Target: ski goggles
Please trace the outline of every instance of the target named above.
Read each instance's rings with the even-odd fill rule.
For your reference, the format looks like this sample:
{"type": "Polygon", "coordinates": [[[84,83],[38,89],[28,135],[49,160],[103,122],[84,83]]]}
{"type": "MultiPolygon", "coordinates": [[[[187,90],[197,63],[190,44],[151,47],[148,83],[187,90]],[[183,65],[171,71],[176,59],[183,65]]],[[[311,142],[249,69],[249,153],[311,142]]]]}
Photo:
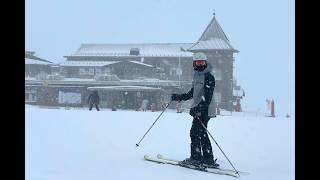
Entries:
{"type": "Polygon", "coordinates": [[[194,65],[198,66],[202,66],[206,65],[206,60],[195,60],[194,63],[194,65]]]}

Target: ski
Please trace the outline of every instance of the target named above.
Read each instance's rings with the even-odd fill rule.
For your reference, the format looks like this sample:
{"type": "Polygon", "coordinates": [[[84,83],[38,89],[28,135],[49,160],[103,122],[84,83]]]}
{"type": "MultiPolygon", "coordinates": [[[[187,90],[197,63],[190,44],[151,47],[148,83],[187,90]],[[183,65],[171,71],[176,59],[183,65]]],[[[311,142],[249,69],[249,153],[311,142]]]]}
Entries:
{"type": "Polygon", "coordinates": [[[168,160],[158,158],[154,158],[147,156],[149,155],[144,155],[144,160],[161,164],[168,164],[182,167],[187,168],[204,172],[213,173],[213,174],[226,175],[236,177],[238,178],[239,176],[234,172],[230,171],[226,171],[219,169],[207,168],[194,166],[192,165],[182,165],[178,163],[180,162],[168,160]]]}
{"type": "MultiPolygon", "coordinates": [[[[228,171],[234,173],[239,174],[237,173],[245,174],[249,174],[248,173],[240,171],[238,171],[238,173],[237,172],[237,171],[229,169],[224,169],[226,168],[217,167],[219,168],[206,168],[209,169],[218,169],[224,171],[228,171]]],[[[160,154],[159,155],[158,153],[157,158],[160,159],[173,162],[179,163],[180,161],[178,160],[169,158],[164,156],[160,154]]]]}

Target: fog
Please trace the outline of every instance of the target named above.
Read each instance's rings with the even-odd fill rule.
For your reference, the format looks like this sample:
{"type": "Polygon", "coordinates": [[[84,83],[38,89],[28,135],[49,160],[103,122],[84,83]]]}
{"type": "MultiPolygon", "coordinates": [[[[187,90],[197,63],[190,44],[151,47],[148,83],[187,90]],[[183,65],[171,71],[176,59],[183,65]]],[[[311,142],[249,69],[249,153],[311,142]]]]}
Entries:
{"type": "Polygon", "coordinates": [[[228,0],[219,2],[206,0],[194,1],[178,0],[174,1],[164,0],[152,1],[148,0],[138,1],[128,1],[120,0],[114,1],[84,0],[80,1],[71,0],[67,1],[59,0],[55,1],[43,0],[26,0],[25,46],[27,51],[35,51],[37,56],[48,60],[54,63],[59,63],[66,60],[65,56],[75,53],[82,43],[192,43],[196,42],[212,18],[214,11],[219,22],[231,43],[240,53],[235,53],[234,74],[238,84],[245,90],[246,95],[242,101],[243,108],[249,111],[263,111],[267,109],[266,99],[274,99],[276,115],[283,116],[287,113],[294,115],[295,91],[295,51],[294,46],[295,40],[294,1],[286,0],[280,1],[270,0],[252,1],[254,0],[234,1],[228,0]]]}

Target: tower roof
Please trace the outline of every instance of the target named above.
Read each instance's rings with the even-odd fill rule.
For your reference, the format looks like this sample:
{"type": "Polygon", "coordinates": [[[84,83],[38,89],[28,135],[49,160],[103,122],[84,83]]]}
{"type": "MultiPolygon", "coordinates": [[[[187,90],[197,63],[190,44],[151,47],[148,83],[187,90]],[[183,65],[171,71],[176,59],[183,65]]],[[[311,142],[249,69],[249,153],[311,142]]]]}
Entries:
{"type": "Polygon", "coordinates": [[[218,22],[214,13],[214,16],[197,42],[192,45],[189,49],[190,51],[201,50],[231,50],[237,52],[239,52],[237,50],[233,48],[229,41],[229,40],[221,27],[218,22]]]}
{"type": "Polygon", "coordinates": [[[202,34],[198,41],[204,41],[209,40],[213,38],[218,38],[227,41],[229,41],[227,37],[221,27],[217,20],[216,21],[215,14],[212,19],[208,25],[205,30],[202,34]]]}

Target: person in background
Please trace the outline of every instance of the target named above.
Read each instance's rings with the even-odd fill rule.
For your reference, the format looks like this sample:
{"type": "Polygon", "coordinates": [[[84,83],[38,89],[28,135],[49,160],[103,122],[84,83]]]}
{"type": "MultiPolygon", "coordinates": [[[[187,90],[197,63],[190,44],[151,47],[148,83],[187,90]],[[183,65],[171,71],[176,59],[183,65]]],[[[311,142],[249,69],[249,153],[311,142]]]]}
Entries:
{"type": "Polygon", "coordinates": [[[146,111],[148,106],[149,101],[147,99],[143,99],[142,103],[141,104],[141,109],[142,111],[146,111]]]}
{"type": "Polygon", "coordinates": [[[98,106],[100,102],[100,98],[98,93],[95,89],[89,96],[88,98],[89,110],[91,111],[94,104],[96,109],[98,111],[100,111],[99,107],[98,106]]]}

